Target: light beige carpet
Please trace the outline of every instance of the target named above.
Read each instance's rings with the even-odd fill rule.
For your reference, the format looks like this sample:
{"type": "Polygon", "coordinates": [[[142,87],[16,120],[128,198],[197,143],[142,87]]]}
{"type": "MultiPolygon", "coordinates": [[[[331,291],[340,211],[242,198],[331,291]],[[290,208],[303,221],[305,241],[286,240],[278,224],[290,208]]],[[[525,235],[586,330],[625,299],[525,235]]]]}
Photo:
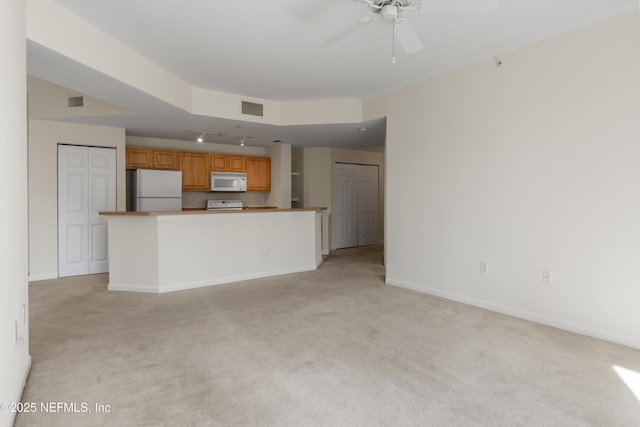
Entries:
{"type": "Polygon", "coordinates": [[[86,404],[91,413],[19,413],[15,426],[189,426],[193,425],[286,426],[383,426],[392,425],[473,426],[640,426],[640,402],[612,368],[616,365],[640,373],[640,351],[383,284],[382,248],[374,247],[334,251],[318,271],[159,295],[107,291],[105,274],[30,284],[32,368],[22,402],[54,402],[86,404]],[[95,413],[95,405],[109,405],[110,412],[95,413]]]}

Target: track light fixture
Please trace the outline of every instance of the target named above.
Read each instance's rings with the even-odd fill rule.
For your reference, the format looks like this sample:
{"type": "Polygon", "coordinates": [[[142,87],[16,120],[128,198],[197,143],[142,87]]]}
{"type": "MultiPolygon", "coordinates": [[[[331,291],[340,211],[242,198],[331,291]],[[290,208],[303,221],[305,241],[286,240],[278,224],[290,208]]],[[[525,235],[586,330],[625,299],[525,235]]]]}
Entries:
{"type": "Polygon", "coordinates": [[[229,138],[236,139],[236,138],[240,140],[240,146],[245,146],[246,140],[248,139],[252,139],[255,137],[251,136],[233,135],[220,132],[206,131],[195,131],[186,129],[185,132],[193,135],[197,135],[195,140],[199,143],[205,142],[205,136],[210,135],[208,136],[213,137],[213,141],[210,138],[208,142],[212,142],[216,142],[225,143],[224,141],[218,141],[218,138],[221,139],[229,138]]]}

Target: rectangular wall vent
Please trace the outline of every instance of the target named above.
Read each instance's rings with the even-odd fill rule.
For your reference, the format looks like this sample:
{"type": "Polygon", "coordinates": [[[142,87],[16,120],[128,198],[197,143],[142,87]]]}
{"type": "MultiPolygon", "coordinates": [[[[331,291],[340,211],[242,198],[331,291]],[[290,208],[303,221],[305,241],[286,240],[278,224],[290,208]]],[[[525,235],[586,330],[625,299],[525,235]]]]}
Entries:
{"type": "Polygon", "coordinates": [[[263,117],[263,104],[254,103],[245,101],[242,101],[242,114],[257,116],[263,117]]]}
{"type": "Polygon", "coordinates": [[[73,97],[68,97],[68,107],[70,108],[83,107],[84,105],[84,97],[82,96],[71,96],[73,97]]]}

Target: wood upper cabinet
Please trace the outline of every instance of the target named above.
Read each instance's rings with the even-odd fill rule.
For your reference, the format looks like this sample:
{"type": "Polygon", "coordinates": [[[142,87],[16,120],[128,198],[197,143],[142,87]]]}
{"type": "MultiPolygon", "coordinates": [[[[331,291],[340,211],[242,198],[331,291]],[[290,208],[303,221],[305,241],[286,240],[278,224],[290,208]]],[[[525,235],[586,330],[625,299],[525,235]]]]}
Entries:
{"type": "Polygon", "coordinates": [[[182,188],[186,191],[210,191],[210,171],[233,172],[247,172],[247,191],[270,191],[271,172],[270,167],[270,158],[262,157],[249,157],[236,155],[195,152],[186,152],[171,150],[158,150],[150,148],[126,147],[126,169],[135,169],[182,170],[182,188]]]}
{"type": "Polygon", "coordinates": [[[246,172],[246,157],[242,156],[230,155],[229,158],[229,171],[232,172],[246,172]]]}
{"type": "Polygon", "coordinates": [[[228,171],[229,157],[228,155],[218,154],[210,154],[210,171],[228,171]]]}
{"type": "Polygon", "coordinates": [[[246,172],[246,160],[245,156],[230,155],[220,154],[211,154],[210,163],[210,171],[231,172],[246,172]]]}
{"type": "Polygon", "coordinates": [[[210,187],[210,155],[206,153],[180,152],[180,169],[182,172],[182,189],[188,191],[207,191],[210,187]]]}
{"type": "Polygon", "coordinates": [[[271,158],[255,157],[246,157],[247,187],[247,191],[270,191],[270,182],[271,178],[270,163],[271,158]]]}
{"type": "Polygon", "coordinates": [[[181,152],[177,151],[165,150],[158,150],[149,148],[127,147],[126,150],[126,169],[149,169],[172,170],[180,170],[179,156],[181,152]]]}
{"type": "Polygon", "coordinates": [[[153,160],[152,156],[154,150],[146,148],[142,148],[126,147],[126,168],[129,169],[148,169],[153,167],[153,160]]]}
{"type": "Polygon", "coordinates": [[[179,159],[180,152],[176,151],[162,150],[153,150],[153,169],[170,170],[180,170],[180,157],[179,159]]]}

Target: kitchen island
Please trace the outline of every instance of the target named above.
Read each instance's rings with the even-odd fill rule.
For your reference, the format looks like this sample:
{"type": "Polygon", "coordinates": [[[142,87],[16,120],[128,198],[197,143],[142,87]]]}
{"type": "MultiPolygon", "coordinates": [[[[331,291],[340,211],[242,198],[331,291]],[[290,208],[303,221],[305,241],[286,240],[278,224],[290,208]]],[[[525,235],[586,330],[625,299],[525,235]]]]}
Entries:
{"type": "Polygon", "coordinates": [[[314,270],[322,263],[321,234],[321,212],[325,208],[306,208],[302,209],[272,209],[223,211],[187,210],[179,212],[99,212],[108,217],[109,267],[109,290],[160,293],[176,291],[270,276],[314,270]]]}

